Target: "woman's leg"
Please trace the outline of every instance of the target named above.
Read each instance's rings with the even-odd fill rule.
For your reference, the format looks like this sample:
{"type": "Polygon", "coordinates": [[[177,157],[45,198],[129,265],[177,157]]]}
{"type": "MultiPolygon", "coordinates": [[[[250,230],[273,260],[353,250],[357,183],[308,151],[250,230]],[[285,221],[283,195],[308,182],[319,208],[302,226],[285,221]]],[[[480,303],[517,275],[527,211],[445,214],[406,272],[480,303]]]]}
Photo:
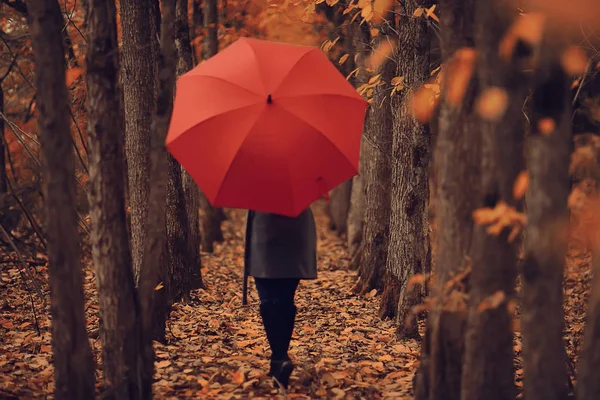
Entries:
{"type": "Polygon", "coordinates": [[[293,366],[287,354],[293,331],[296,312],[296,307],[294,303],[295,292],[299,283],[299,279],[267,279],[255,278],[255,281],[260,300],[260,313],[272,353],[271,358],[271,369],[269,373],[279,380],[286,387],[292,370],[293,366]]]}

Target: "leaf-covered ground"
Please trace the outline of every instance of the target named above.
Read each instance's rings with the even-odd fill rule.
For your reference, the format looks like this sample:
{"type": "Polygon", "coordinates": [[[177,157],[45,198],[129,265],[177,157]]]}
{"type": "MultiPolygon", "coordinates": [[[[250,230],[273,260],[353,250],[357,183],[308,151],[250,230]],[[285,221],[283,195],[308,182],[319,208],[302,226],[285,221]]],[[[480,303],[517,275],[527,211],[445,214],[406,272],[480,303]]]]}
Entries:
{"type": "MultiPolygon", "coordinates": [[[[378,296],[356,296],[350,293],[355,281],[354,273],[346,271],[347,261],[343,242],[326,229],[327,224],[321,206],[316,206],[316,213],[319,230],[319,280],[302,282],[297,295],[299,313],[290,353],[298,367],[292,376],[288,398],[389,399],[409,399],[412,394],[412,379],[418,363],[419,343],[413,340],[403,341],[395,339],[393,322],[379,320],[377,316],[378,296]]],[[[207,398],[224,399],[247,398],[283,398],[265,374],[268,367],[268,347],[260,321],[257,296],[252,281],[248,306],[241,306],[241,296],[244,213],[235,210],[224,224],[225,242],[217,246],[214,255],[203,254],[203,275],[208,289],[194,292],[190,304],[176,304],[168,324],[168,345],[155,344],[157,353],[155,392],[157,398],[207,398]]],[[[26,269],[19,265],[16,253],[3,254],[0,281],[0,398],[50,398],[53,389],[48,304],[43,305],[29,276],[34,273],[44,297],[48,300],[47,273],[44,257],[30,251],[21,253],[23,260],[31,265],[26,269]],[[36,328],[31,304],[35,306],[40,333],[36,328]]],[[[590,285],[589,256],[573,250],[570,254],[565,286],[566,339],[572,360],[581,341],[587,293],[590,285]]],[[[96,290],[89,256],[84,254],[86,306],[89,332],[96,360],[100,364],[100,342],[98,338],[96,290]]],[[[517,384],[522,386],[522,371],[517,357],[517,384]]],[[[514,344],[517,354],[522,354],[518,333],[514,344]]],[[[97,380],[101,382],[101,371],[98,367],[97,380]]]]}

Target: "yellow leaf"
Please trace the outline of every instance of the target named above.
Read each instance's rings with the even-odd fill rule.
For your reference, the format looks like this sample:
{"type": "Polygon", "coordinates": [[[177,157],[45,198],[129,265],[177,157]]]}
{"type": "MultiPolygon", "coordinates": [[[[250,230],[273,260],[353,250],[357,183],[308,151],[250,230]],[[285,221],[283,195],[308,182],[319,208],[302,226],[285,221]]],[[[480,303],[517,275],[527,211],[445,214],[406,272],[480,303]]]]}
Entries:
{"type": "Polygon", "coordinates": [[[416,18],[423,16],[424,12],[423,8],[420,7],[416,9],[413,14],[413,17],[418,17],[416,18]]]}
{"type": "Polygon", "coordinates": [[[164,288],[164,286],[162,282],[160,283],[156,286],[154,290],[157,291],[164,288]]]}
{"type": "Polygon", "coordinates": [[[480,116],[488,120],[494,121],[499,119],[504,116],[505,113],[508,106],[508,94],[504,89],[497,87],[490,87],[482,93],[477,101],[476,108],[480,116]]]}
{"type": "Polygon", "coordinates": [[[345,63],[349,56],[349,54],[345,54],[339,59],[338,63],[341,65],[345,63]]]}
{"type": "Polygon", "coordinates": [[[573,77],[585,74],[589,61],[584,51],[578,46],[571,46],[561,54],[561,64],[563,68],[567,74],[573,77]]]}
{"type": "Polygon", "coordinates": [[[521,171],[517,177],[514,184],[513,189],[513,197],[518,200],[523,197],[528,187],[529,183],[529,177],[527,171],[521,171]]]}
{"type": "Polygon", "coordinates": [[[370,78],[369,82],[367,83],[369,84],[373,84],[380,80],[381,74],[377,74],[370,78]]]}
{"type": "Polygon", "coordinates": [[[404,77],[402,76],[396,76],[398,77],[394,77],[391,81],[391,84],[394,86],[403,86],[404,81],[404,77]]]}
{"type": "Polygon", "coordinates": [[[434,12],[436,7],[436,3],[429,8],[425,10],[426,15],[427,17],[432,19],[439,23],[440,21],[438,17],[436,16],[434,12]]]}
{"type": "Polygon", "coordinates": [[[375,38],[376,37],[379,35],[380,30],[377,28],[371,28],[370,31],[371,37],[375,38]]]}
{"type": "Polygon", "coordinates": [[[365,6],[361,11],[361,15],[364,20],[368,22],[372,19],[373,15],[373,9],[371,4],[370,3],[366,5],[365,6]]]}

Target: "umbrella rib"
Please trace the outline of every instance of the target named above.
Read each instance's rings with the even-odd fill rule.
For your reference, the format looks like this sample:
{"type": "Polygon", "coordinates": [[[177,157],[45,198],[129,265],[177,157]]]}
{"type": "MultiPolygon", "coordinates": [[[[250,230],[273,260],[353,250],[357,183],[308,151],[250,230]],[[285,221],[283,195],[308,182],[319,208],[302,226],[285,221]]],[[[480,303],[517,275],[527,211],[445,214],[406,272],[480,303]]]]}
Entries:
{"type": "MultiPolygon", "coordinates": [[[[262,99],[262,94],[256,92],[245,87],[239,85],[235,83],[231,82],[224,78],[212,75],[198,74],[194,74],[196,75],[190,75],[186,77],[186,81],[191,79],[195,77],[211,78],[225,83],[236,88],[241,89],[247,92],[255,95],[262,99]]],[[[183,75],[180,79],[181,82],[181,79],[185,77],[183,75]]]]}
{"type": "Polygon", "coordinates": [[[357,101],[362,103],[366,103],[365,99],[361,97],[355,97],[348,94],[334,93],[307,93],[305,94],[298,94],[284,95],[278,96],[278,99],[287,99],[292,98],[317,96],[320,97],[324,96],[341,97],[348,100],[352,100],[357,101]]]}
{"type": "MultiPolygon", "coordinates": [[[[317,48],[312,48],[303,54],[298,59],[288,70],[284,77],[282,78],[277,87],[273,88],[273,94],[275,94],[278,90],[281,85],[286,81],[286,79],[306,56],[314,51],[321,51],[317,48]]],[[[278,98],[282,98],[284,96],[278,96],[278,98]]]]}
{"type": "Polygon", "coordinates": [[[244,138],[235,152],[229,164],[217,191],[214,198],[215,202],[216,202],[218,198],[223,187],[223,185],[227,178],[231,170],[231,167],[237,156],[240,150],[250,135],[263,113],[265,108],[258,114],[256,119],[252,124],[249,130],[248,129],[248,134],[244,138]]]}
{"type": "Polygon", "coordinates": [[[248,41],[245,42],[250,49],[254,57],[259,75],[261,80],[264,91],[267,93],[267,89],[264,76],[263,77],[263,72],[260,67],[259,57],[256,53],[255,49],[250,45],[248,41]]]}
{"type": "Polygon", "coordinates": [[[257,103],[253,103],[228,110],[197,122],[178,135],[174,140],[178,139],[182,137],[188,133],[190,131],[199,125],[207,122],[212,120],[216,118],[219,118],[229,113],[239,111],[244,109],[247,108],[253,107],[257,105],[257,103]]]}
{"type": "MultiPolygon", "coordinates": [[[[319,129],[309,122],[295,113],[289,110],[284,106],[286,105],[279,104],[280,107],[288,113],[292,115],[296,118],[300,120],[312,128],[328,141],[334,148],[338,150],[338,152],[342,154],[345,160],[352,166],[353,164],[346,154],[339,150],[339,147],[326,135],[319,129]]],[[[362,137],[362,132],[361,135],[362,137]]]]}

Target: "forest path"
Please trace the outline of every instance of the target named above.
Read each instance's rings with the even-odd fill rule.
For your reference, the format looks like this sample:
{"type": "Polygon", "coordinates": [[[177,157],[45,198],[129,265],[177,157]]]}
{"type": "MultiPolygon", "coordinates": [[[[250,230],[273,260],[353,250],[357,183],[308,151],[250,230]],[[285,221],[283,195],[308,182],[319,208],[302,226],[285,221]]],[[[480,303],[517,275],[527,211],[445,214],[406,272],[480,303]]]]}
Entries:
{"type": "MultiPolygon", "coordinates": [[[[297,367],[292,376],[288,394],[288,398],[363,398],[367,399],[380,398],[409,399],[419,348],[417,341],[399,341],[395,338],[393,322],[380,320],[377,315],[378,299],[371,296],[357,296],[350,293],[355,281],[355,274],[346,270],[347,260],[342,240],[327,229],[327,221],[321,203],[314,206],[319,238],[318,255],[319,279],[311,281],[302,281],[297,293],[298,316],[290,353],[297,367]]],[[[225,242],[217,247],[213,255],[203,254],[203,276],[209,289],[195,292],[191,304],[176,304],[169,322],[168,346],[158,345],[156,394],[161,398],[283,398],[277,388],[273,389],[270,378],[265,376],[268,366],[269,349],[258,312],[258,301],[253,281],[249,282],[249,298],[247,306],[241,306],[241,289],[243,265],[244,212],[234,211],[229,213],[231,219],[224,223],[225,242]]]]}

